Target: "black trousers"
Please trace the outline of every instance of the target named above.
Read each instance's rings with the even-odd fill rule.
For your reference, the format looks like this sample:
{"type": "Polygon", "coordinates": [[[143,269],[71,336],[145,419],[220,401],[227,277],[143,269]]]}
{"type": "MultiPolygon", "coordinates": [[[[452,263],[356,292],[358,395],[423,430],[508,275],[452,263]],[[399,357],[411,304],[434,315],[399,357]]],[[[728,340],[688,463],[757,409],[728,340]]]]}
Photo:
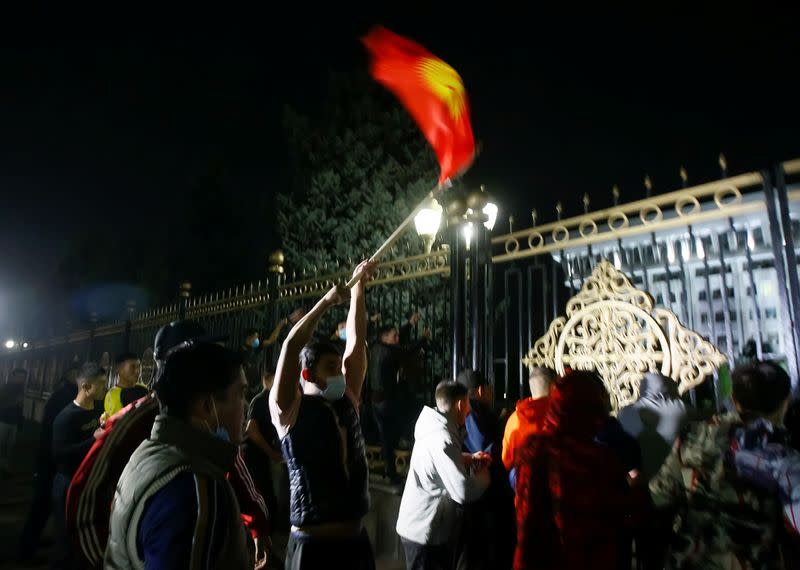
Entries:
{"type": "Polygon", "coordinates": [[[365,528],[359,536],[349,539],[327,540],[313,538],[302,533],[292,532],[288,540],[285,568],[287,570],[345,569],[352,570],[375,570],[375,562],[370,542],[365,528]]]}
{"type": "Polygon", "coordinates": [[[50,516],[52,508],[52,501],[53,481],[55,470],[55,465],[48,465],[38,467],[34,483],[34,494],[29,513],[21,534],[17,554],[19,560],[30,560],[37,550],[43,530],[50,516]]]}
{"type": "Polygon", "coordinates": [[[403,545],[405,553],[407,570],[452,570],[454,566],[453,553],[450,544],[432,545],[424,545],[413,542],[401,537],[401,541],[403,545]]]}
{"type": "Polygon", "coordinates": [[[76,561],[71,540],[67,532],[66,519],[66,500],[71,478],[67,475],[57,472],[53,480],[52,493],[52,506],[55,536],[55,542],[52,554],[51,568],[55,570],[73,570],[79,567],[76,561]]]}
{"type": "Polygon", "coordinates": [[[396,402],[385,400],[383,402],[373,403],[373,407],[376,421],[381,436],[382,454],[385,465],[385,474],[389,477],[396,477],[397,473],[394,452],[399,441],[402,429],[401,411],[396,402]]]}

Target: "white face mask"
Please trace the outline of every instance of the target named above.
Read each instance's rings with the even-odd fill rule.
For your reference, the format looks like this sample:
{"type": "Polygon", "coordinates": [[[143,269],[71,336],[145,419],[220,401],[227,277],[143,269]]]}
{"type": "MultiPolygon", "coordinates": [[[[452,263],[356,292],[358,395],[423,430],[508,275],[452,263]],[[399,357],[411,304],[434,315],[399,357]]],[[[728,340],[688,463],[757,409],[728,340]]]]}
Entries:
{"type": "Polygon", "coordinates": [[[329,401],[335,401],[342,398],[346,389],[346,381],[344,375],[338,375],[327,378],[327,385],[325,389],[321,391],[322,396],[329,401]]]}

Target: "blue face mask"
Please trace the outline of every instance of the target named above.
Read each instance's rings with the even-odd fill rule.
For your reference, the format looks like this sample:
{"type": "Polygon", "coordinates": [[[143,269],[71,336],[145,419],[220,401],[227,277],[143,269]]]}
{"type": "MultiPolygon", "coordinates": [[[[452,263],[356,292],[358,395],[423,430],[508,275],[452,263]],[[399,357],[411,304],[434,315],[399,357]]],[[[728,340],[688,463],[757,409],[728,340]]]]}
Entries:
{"type": "Polygon", "coordinates": [[[325,389],[321,391],[322,396],[329,401],[336,401],[342,398],[345,392],[346,386],[345,376],[341,375],[329,377],[327,380],[327,385],[325,389]]]}
{"type": "Polygon", "coordinates": [[[340,329],[338,335],[339,337],[342,341],[346,341],[346,329],[340,329]]]}
{"type": "Polygon", "coordinates": [[[260,345],[260,340],[261,339],[257,338],[253,341],[252,349],[257,349],[260,345]]]}
{"type": "Polygon", "coordinates": [[[214,408],[215,417],[217,425],[216,429],[211,432],[216,437],[226,442],[230,442],[230,435],[228,431],[225,427],[221,425],[219,421],[215,403],[212,397],[212,405],[214,408]]]}

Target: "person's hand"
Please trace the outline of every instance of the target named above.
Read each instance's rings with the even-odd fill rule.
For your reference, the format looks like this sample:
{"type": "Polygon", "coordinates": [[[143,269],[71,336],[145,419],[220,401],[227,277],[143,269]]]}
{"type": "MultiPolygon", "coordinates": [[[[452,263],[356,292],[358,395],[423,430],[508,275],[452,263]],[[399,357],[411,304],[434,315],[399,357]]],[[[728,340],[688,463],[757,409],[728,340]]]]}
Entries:
{"type": "Polygon", "coordinates": [[[348,301],[350,297],[350,289],[344,286],[339,285],[335,285],[327,292],[324,298],[326,301],[332,305],[338,305],[344,303],[348,301]]]}
{"type": "Polygon", "coordinates": [[[427,326],[423,329],[422,334],[422,338],[426,340],[430,340],[431,338],[431,332],[430,330],[427,326]]]}
{"type": "Polygon", "coordinates": [[[270,537],[264,537],[256,536],[254,540],[255,550],[255,570],[264,570],[267,566],[270,550],[272,545],[270,537]]]}
{"type": "Polygon", "coordinates": [[[102,427],[104,427],[109,418],[107,412],[103,412],[99,418],[99,422],[102,427]]]}
{"type": "Polygon", "coordinates": [[[492,460],[491,455],[482,451],[480,451],[473,454],[472,453],[473,463],[477,463],[479,467],[487,467],[491,464],[492,460]]]}
{"type": "Polygon", "coordinates": [[[104,432],[104,428],[103,427],[99,427],[94,431],[93,435],[94,439],[99,439],[103,436],[104,432]]]}
{"type": "Polygon", "coordinates": [[[356,268],[353,274],[354,277],[360,273],[361,273],[360,279],[356,284],[365,285],[373,276],[377,265],[377,261],[372,261],[368,259],[361,262],[356,268]]]}

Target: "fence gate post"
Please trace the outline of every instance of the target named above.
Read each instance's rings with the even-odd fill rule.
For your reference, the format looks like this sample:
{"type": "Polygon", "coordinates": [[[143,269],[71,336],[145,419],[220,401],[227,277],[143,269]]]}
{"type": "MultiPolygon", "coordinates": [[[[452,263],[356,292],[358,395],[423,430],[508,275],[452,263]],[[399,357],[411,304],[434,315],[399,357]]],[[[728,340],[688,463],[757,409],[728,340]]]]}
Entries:
{"type": "Polygon", "coordinates": [[[191,291],[192,287],[190,282],[182,282],[179,287],[179,295],[181,299],[179,306],[179,320],[185,320],[187,315],[189,300],[191,295],[191,291]]]}

